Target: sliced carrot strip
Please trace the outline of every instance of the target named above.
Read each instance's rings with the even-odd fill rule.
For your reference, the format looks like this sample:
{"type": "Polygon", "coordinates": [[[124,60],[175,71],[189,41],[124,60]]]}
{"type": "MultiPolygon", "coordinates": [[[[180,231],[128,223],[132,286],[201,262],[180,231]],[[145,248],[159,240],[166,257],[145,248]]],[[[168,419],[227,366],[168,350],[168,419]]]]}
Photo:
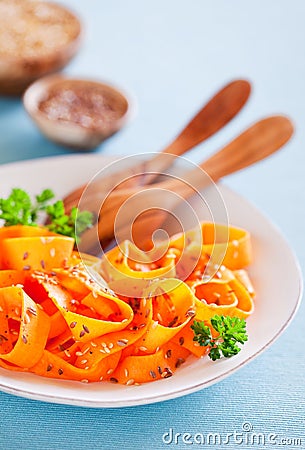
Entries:
{"type": "Polygon", "coordinates": [[[175,258],[171,257],[174,253],[170,252],[170,258],[168,252],[162,258],[152,262],[145,252],[138,250],[130,241],[126,241],[121,244],[123,254],[118,246],[114,248],[114,249],[107,253],[102,265],[103,271],[107,274],[108,278],[114,280],[126,277],[126,278],[143,279],[155,279],[161,277],[171,277],[175,276],[175,258]]]}
{"type": "Polygon", "coordinates": [[[52,270],[52,268],[61,267],[66,263],[70,256],[74,245],[74,241],[72,238],[61,236],[52,236],[46,237],[25,237],[4,239],[1,245],[3,253],[2,262],[3,268],[19,270],[52,270]]]}
{"type": "Polygon", "coordinates": [[[213,257],[213,261],[218,264],[222,264],[232,270],[241,269],[250,264],[252,260],[252,252],[250,238],[250,234],[245,230],[235,227],[218,224],[204,222],[201,229],[202,234],[198,240],[198,236],[194,230],[189,231],[184,234],[182,233],[173,236],[170,242],[170,246],[181,250],[187,248],[190,243],[197,242],[202,246],[202,253],[213,257]]]}
{"type": "MultiPolygon", "coordinates": [[[[8,316],[12,319],[20,322],[20,328],[17,341],[12,349],[7,353],[0,353],[0,359],[24,368],[30,368],[39,361],[43,353],[50,327],[50,321],[48,317],[26,293],[20,288],[16,287],[0,288],[0,304],[3,310],[6,310],[8,316]]],[[[8,334],[11,332],[8,329],[8,334]]]]}
{"type": "Polygon", "coordinates": [[[163,378],[167,378],[171,377],[174,371],[183,364],[190,353],[188,350],[171,342],[169,342],[161,349],[156,353],[145,356],[129,356],[123,359],[119,364],[115,372],[110,376],[122,384],[146,383],[144,382],[154,381],[163,378]]]}
{"type": "Polygon", "coordinates": [[[31,367],[30,371],[34,373],[45,377],[81,381],[85,382],[94,381],[101,381],[102,378],[107,376],[107,371],[115,369],[120,358],[120,352],[105,357],[99,360],[98,363],[88,369],[83,364],[83,368],[78,368],[56,355],[46,350],[45,350],[42,357],[35,366],[31,367]]]}
{"type": "Polygon", "coordinates": [[[0,270],[0,287],[7,287],[18,284],[23,284],[25,279],[25,275],[23,271],[13,270],[0,270]]]}
{"type": "Polygon", "coordinates": [[[72,336],[77,340],[84,342],[91,340],[108,333],[115,331],[119,331],[125,328],[133,319],[133,313],[131,307],[121,300],[108,294],[95,291],[87,296],[85,298],[81,303],[82,305],[86,305],[95,310],[98,314],[103,309],[99,304],[106,300],[108,305],[112,302],[118,316],[118,321],[104,320],[92,318],[71,310],[71,301],[73,300],[67,291],[63,290],[59,285],[47,282],[42,282],[43,285],[68,325],[71,329],[72,336]]]}
{"type": "Polygon", "coordinates": [[[136,343],[136,348],[140,350],[144,348],[144,352],[150,353],[155,351],[175,336],[191,319],[195,314],[195,296],[186,284],[176,279],[167,279],[153,282],[149,289],[149,293],[152,298],[153,312],[153,320],[150,324],[144,336],[136,343]]]}
{"type": "Polygon", "coordinates": [[[37,237],[50,236],[54,236],[54,233],[52,233],[44,227],[27,226],[21,225],[17,225],[13,226],[5,227],[0,228],[0,267],[2,270],[3,266],[2,260],[4,255],[2,244],[4,239],[12,238],[27,237],[37,237]]]}

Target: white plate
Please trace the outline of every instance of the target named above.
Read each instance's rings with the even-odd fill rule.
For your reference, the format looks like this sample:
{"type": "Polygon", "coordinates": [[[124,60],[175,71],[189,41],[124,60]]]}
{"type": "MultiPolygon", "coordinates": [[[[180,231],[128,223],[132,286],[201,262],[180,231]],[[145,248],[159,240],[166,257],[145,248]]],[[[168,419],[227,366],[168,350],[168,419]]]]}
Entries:
{"type": "MultiPolygon", "coordinates": [[[[244,228],[250,231],[253,239],[254,255],[254,262],[249,271],[257,292],[255,313],[248,321],[249,340],[238,355],[230,359],[224,359],[215,363],[206,358],[198,360],[193,360],[176,372],[173,377],[163,380],[138,386],[122,386],[109,383],[97,383],[87,384],[43,378],[32,374],[11,372],[0,369],[0,389],[5,392],[29,398],[51,402],[94,407],[121,407],[152,403],[170,399],[194,392],[209,386],[228,376],[256,357],[275,341],[289,324],[296,312],[301,298],[302,288],[302,280],[298,263],[292,251],[276,227],[261,213],[238,194],[233,192],[223,185],[219,186],[229,214],[230,223],[244,228]]],[[[60,198],[72,189],[86,181],[110,160],[99,155],[72,155],[62,157],[48,158],[5,165],[0,167],[1,190],[0,196],[7,195],[12,187],[21,187],[34,194],[46,187],[52,188],[60,198]]]]}

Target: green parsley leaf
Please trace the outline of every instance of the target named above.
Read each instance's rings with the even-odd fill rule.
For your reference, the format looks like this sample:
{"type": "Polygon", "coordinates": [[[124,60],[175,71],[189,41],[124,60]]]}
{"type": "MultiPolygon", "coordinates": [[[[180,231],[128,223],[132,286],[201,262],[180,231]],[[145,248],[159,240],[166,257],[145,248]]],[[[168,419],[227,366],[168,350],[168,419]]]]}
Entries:
{"type": "Polygon", "coordinates": [[[231,357],[237,354],[241,349],[238,344],[243,345],[248,339],[246,328],[246,321],[237,317],[223,316],[216,315],[211,318],[211,325],[218,334],[218,336],[214,338],[212,337],[211,328],[202,321],[194,321],[191,327],[194,332],[194,336],[193,340],[199,343],[200,345],[209,347],[209,357],[214,361],[221,358],[221,356],[226,357],[231,357]]]}
{"type": "Polygon", "coordinates": [[[38,205],[43,206],[49,201],[54,198],[55,195],[54,195],[53,191],[49,189],[46,189],[42,191],[41,194],[35,196],[38,205]]]}
{"type": "Polygon", "coordinates": [[[4,225],[9,226],[21,224],[26,225],[33,225],[33,208],[30,196],[26,192],[21,189],[15,188],[11,192],[7,199],[0,198],[0,219],[4,219],[4,225]]]}
{"type": "Polygon", "coordinates": [[[27,192],[18,188],[14,188],[6,199],[0,197],[0,217],[4,222],[4,226],[23,225],[37,226],[39,213],[43,212],[47,214],[48,224],[46,226],[50,231],[68,236],[74,238],[76,243],[80,241],[80,236],[87,228],[91,227],[93,220],[93,214],[88,211],[79,212],[78,208],[72,208],[70,215],[66,215],[63,201],[59,200],[52,204],[49,203],[55,196],[52,190],[46,189],[34,197],[36,201],[32,202],[31,198],[27,192]]]}
{"type": "Polygon", "coordinates": [[[47,206],[46,211],[51,221],[51,222],[48,226],[49,230],[56,233],[72,237],[74,238],[76,243],[78,243],[81,235],[86,229],[91,227],[93,220],[93,214],[88,211],[79,212],[78,208],[74,207],[71,211],[70,215],[65,214],[64,205],[62,201],[58,201],[52,205],[47,206]]]}
{"type": "Polygon", "coordinates": [[[211,339],[212,339],[210,327],[206,325],[205,326],[204,321],[194,321],[192,326],[190,327],[193,329],[195,336],[193,340],[198,342],[201,346],[206,346],[210,345],[211,339]]]}

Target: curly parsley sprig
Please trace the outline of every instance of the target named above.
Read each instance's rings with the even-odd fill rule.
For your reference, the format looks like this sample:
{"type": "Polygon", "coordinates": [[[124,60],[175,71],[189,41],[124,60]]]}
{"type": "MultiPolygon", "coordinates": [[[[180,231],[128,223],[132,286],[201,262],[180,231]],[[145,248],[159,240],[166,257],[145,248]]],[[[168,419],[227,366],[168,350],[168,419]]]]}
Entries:
{"type": "Polygon", "coordinates": [[[211,319],[211,325],[218,334],[215,338],[212,336],[210,327],[203,322],[205,321],[194,321],[191,327],[194,332],[194,336],[193,340],[199,343],[200,346],[205,346],[209,347],[209,357],[214,361],[221,358],[221,356],[226,357],[231,357],[237,354],[242,349],[237,345],[239,344],[243,345],[248,339],[246,328],[246,321],[237,317],[234,317],[214,315],[211,319]]]}
{"type": "Polygon", "coordinates": [[[74,238],[76,242],[79,242],[80,236],[86,229],[91,227],[93,220],[93,215],[88,211],[80,212],[75,206],[71,211],[69,215],[65,213],[63,201],[59,200],[52,204],[50,202],[55,196],[53,191],[49,189],[43,190],[40,194],[35,196],[35,200],[32,201],[30,195],[25,191],[19,188],[13,188],[8,198],[0,198],[0,217],[4,222],[4,226],[21,225],[38,226],[39,213],[45,212],[47,216],[47,220],[48,224],[46,226],[50,231],[74,238]]]}

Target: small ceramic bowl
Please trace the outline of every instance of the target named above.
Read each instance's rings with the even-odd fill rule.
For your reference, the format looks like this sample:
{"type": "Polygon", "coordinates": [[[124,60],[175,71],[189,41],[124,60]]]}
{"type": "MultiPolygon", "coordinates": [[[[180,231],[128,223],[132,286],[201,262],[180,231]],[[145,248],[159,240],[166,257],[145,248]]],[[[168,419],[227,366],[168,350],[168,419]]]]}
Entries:
{"type": "Polygon", "coordinates": [[[81,40],[81,22],[73,13],[63,6],[48,1],[10,0],[0,0],[0,95],[19,95],[34,81],[44,75],[55,72],[63,68],[78,51],[81,40]]]}
{"type": "Polygon", "coordinates": [[[134,101],[130,101],[130,97],[108,84],[93,80],[68,78],[61,75],[51,75],[40,79],[33,83],[26,91],[23,97],[23,102],[26,110],[43,134],[51,140],[61,145],[81,150],[91,150],[120,129],[131,119],[135,112],[134,101]]]}

